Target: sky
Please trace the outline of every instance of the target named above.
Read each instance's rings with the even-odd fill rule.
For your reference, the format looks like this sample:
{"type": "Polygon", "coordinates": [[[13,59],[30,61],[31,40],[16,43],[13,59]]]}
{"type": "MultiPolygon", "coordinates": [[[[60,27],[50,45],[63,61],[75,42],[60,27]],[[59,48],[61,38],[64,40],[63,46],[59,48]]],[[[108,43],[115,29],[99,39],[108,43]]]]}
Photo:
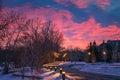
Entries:
{"type": "Polygon", "coordinates": [[[97,44],[100,44],[103,40],[107,41],[108,40],[120,40],[120,0],[3,0],[4,4],[5,5],[7,9],[9,9],[24,13],[25,14],[30,18],[33,18],[38,17],[42,20],[50,20],[54,22],[56,24],[60,31],[62,31],[64,35],[64,46],[67,47],[78,47],[82,49],[84,49],[88,46],[89,42],[96,40],[97,44]]]}

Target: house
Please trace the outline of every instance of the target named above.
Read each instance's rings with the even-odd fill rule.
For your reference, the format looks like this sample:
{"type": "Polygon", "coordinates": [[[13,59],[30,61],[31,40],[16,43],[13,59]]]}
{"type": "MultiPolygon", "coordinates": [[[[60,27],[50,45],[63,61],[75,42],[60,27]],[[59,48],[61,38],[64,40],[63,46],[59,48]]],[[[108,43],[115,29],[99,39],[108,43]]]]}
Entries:
{"type": "Polygon", "coordinates": [[[88,51],[88,53],[91,52],[91,55],[88,54],[89,58],[88,56],[89,60],[89,62],[104,62],[102,61],[107,62],[120,62],[120,40],[108,40],[107,42],[103,41],[100,45],[93,44],[95,43],[95,41],[92,43],[91,41],[88,51]]]}

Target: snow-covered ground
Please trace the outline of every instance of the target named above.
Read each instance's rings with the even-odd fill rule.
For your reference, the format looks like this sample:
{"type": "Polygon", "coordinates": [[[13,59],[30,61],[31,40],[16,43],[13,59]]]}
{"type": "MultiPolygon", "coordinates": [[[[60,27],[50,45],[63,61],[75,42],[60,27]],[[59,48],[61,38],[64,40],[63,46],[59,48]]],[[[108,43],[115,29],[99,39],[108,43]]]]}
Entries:
{"type": "MultiPolygon", "coordinates": [[[[22,80],[21,77],[15,77],[11,75],[13,74],[2,75],[4,74],[0,73],[0,80],[22,80]]],[[[30,80],[27,78],[23,79],[26,80],[30,80]]]]}
{"type": "MultiPolygon", "coordinates": [[[[80,71],[95,73],[105,74],[112,75],[120,76],[120,63],[92,63],[78,62],[71,62],[73,63],[69,62],[62,62],[58,65],[65,67],[70,67],[74,69],[74,68],[80,71]]],[[[42,71],[43,73],[42,74],[38,73],[34,73],[28,72],[25,73],[25,76],[36,76],[42,79],[39,80],[63,80],[61,79],[62,77],[59,72],[51,71],[45,68],[43,68],[42,71]]],[[[18,70],[17,72],[8,74],[9,75],[3,75],[0,71],[0,80],[22,80],[21,77],[12,76],[14,75],[12,74],[21,75],[21,74],[18,70]]],[[[66,75],[67,79],[65,80],[74,80],[73,77],[72,77],[68,75],[66,75]]],[[[23,80],[30,80],[30,78],[26,78],[23,80]]]]}
{"type": "MultiPolygon", "coordinates": [[[[62,80],[62,75],[61,77],[60,73],[48,70],[44,68],[43,71],[44,69],[44,73],[42,74],[34,74],[29,72],[25,73],[25,76],[32,76],[32,75],[42,78],[39,80],[62,80]]],[[[22,80],[22,78],[20,77],[15,76],[17,77],[13,76],[12,75],[12,74],[2,75],[4,74],[0,73],[0,80],[22,80]]],[[[75,80],[73,79],[67,75],[66,76],[66,80],[75,80]]],[[[16,72],[14,74],[18,75],[22,75],[21,74],[20,72],[16,72]]],[[[26,78],[23,80],[30,80],[30,78],[26,78]]]]}
{"type": "Polygon", "coordinates": [[[62,62],[58,65],[66,65],[77,64],[86,64],[86,62],[62,62]]]}
{"type": "Polygon", "coordinates": [[[120,76],[120,63],[103,63],[105,62],[98,63],[92,63],[78,62],[71,62],[73,63],[69,62],[67,62],[63,63],[63,61],[60,65],[64,66],[68,65],[66,66],[71,65],[70,67],[72,68],[79,69],[77,70],[82,71],[94,73],[98,73],[102,74],[113,75],[120,76]]]}

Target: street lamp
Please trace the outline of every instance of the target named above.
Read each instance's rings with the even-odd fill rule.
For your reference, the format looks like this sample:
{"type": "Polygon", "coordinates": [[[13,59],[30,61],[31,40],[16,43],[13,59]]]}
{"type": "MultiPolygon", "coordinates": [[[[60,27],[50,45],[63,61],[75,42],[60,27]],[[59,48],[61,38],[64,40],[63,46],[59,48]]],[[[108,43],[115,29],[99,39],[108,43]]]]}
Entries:
{"type": "Polygon", "coordinates": [[[62,57],[64,62],[65,62],[65,61],[67,54],[68,53],[64,53],[62,57]]]}
{"type": "Polygon", "coordinates": [[[62,74],[62,68],[60,68],[60,74],[62,74]]]}
{"type": "Polygon", "coordinates": [[[66,75],[65,77],[65,72],[62,72],[62,80],[66,80],[65,79],[66,75]]]}
{"type": "Polygon", "coordinates": [[[91,62],[91,57],[92,53],[90,52],[88,52],[88,62],[91,62]]]}
{"type": "Polygon", "coordinates": [[[89,57],[91,54],[91,52],[88,52],[89,57]]]}
{"type": "Polygon", "coordinates": [[[56,58],[60,57],[59,56],[59,53],[55,52],[53,53],[56,58]]]}
{"type": "Polygon", "coordinates": [[[106,53],[107,55],[106,51],[102,51],[104,52],[102,53],[104,58],[104,62],[106,62],[106,53]]]}
{"type": "Polygon", "coordinates": [[[63,57],[64,59],[67,55],[67,53],[64,53],[63,57]]]}

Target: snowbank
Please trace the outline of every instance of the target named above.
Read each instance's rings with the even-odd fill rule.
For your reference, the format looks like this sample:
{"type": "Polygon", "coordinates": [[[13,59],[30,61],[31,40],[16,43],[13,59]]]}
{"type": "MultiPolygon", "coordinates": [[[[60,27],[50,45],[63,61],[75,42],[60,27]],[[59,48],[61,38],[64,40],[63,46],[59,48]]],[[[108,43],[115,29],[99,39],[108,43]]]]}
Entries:
{"type": "Polygon", "coordinates": [[[120,63],[115,64],[117,63],[110,64],[106,63],[90,63],[92,64],[88,63],[84,65],[75,65],[70,68],[73,68],[78,69],[80,71],[90,72],[95,73],[105,74],[109,75],[113,75],[120,76],[120,65],[117,65],[120,63]]]}
{"type": "Polygon", "coordinates": [[[58,65],[60,66],[69,65],[80,64],[83,65],[81,64],[86,64],[86,62],[62,62],[58,65]]]}
{"type": "MultiPolygon", "coordinates": [[[[40,79],[45,80],[61,80],[62,79],[62,75],[58,72],[48,70],[50,69],[42,68],[41,70],[43,71],[42,75],[41,73],[37,73],[33,71],[34,72],[30,72],[29,69],[29,67],[24,69],[27,69],[24,71],[26,71],[24,75],[24,77],[25,75],[24,80],[30,80],[30,78],[34,78],[32,77],[42,80],[40,79]]],[[[2,72],[0,72],[0,80],[22,80],[22,73],[19,71],[22,69],[18,69],[17,72],[12,73],[5,75],[2,74],[2,72]]],[[[67,75],[66,76],[66,80],[75,80],[73,78],[67,75]]]]}

